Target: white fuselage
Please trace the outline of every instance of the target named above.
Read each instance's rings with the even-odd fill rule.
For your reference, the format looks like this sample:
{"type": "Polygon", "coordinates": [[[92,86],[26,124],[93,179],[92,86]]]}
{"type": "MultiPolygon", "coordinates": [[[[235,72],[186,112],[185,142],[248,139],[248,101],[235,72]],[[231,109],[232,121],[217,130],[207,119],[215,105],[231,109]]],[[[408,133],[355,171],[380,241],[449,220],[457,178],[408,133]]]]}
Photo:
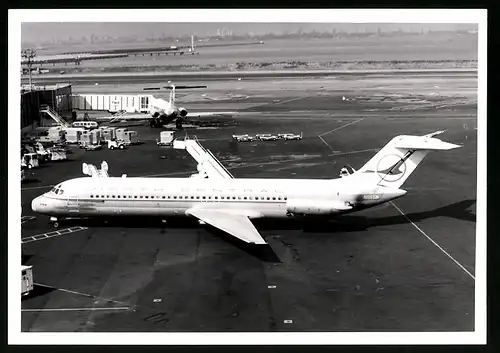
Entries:
{"type": "Polygon", "coordinates": [[[198,207],[214,209],[221,209],[253,218],[268,217],[288,217],[294,215],[308,215],[323,216],[349,212],[377,205],[404,195],[405,191],[376,185],[376,183],[363,183],[354,175],[345,178],[328,180],[310,179],[223,179],[167,178],[85,177],[68,180],[60,184],[50,191],[33,200],[32,209],[36,212],[56,217],[125,216],[185,216],[187,210],[198,207]]]}

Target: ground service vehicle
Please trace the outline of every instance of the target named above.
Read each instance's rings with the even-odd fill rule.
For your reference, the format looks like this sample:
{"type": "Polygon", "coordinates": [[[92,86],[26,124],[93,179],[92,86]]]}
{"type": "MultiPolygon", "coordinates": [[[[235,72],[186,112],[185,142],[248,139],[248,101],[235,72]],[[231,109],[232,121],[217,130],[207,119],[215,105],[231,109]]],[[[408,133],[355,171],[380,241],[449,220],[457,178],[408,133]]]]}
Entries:
{"type": "Polygon", "coordinates": [[[122,150],[126,148],[127,146],[127,145],[124,141],[118,140],[114,139],[116,140],[108,140],[108,148],[112,150],[117,149],[122,149],[122,150]]]}
{"type": "Polygon", "coordinates": [[[33,277],[33,273],[32,266],[21,266],[22,277],[21,278],[21,283],[22,291],[21,295],[24,296],[28,295],[33,289],[34,288],[33,277]]]}

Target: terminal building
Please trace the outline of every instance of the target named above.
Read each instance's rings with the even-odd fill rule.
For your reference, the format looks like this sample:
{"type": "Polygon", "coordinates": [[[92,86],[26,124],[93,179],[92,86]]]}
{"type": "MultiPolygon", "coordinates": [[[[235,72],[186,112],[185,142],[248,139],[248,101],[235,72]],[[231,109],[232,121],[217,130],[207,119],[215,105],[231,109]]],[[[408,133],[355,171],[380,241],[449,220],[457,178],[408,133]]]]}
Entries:
{"type": "Polygon", "coordinates": [[[33,86],[30,90],[29,86],[21,87],[21,129],[26,130],[37,127],[44,126],[47,119],[44,115],[45,114],[40,112],[41,107],[48,107],[64,118],[71,118],[73,109],[72,104],[72,90],[71,85],[67,84],[60,85],[48,86],[33,86]]]}

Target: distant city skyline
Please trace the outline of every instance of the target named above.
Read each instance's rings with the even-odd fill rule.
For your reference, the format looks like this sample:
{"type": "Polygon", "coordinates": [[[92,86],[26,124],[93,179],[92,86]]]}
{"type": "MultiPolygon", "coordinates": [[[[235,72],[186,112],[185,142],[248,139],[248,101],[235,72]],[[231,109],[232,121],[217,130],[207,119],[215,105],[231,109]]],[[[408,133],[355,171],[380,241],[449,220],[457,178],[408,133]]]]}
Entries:
{"type": "Polygon", "coordinates": [[[92,35],[98,37],[134,37],[138,39],[169,37],[182,37],[193,35],[200,37],[227,35],[233,35],[237,36],[248,35],[280,34],[315,31],[320,32],[338,31],[349,32],[376,32],[380,29],[381,33],[400,30],[407,32],[414,32],[472,30],[477,30],[477,24],[446,24],[392,23],[155,23],[147,22],[143,23],[137,22],[130,23],[66,22],[58,22],[56,23],[23,23],[21,27],[21,37],[22,43],[38,44],[62,41],[73,39],[87,38],[92,35]]]}

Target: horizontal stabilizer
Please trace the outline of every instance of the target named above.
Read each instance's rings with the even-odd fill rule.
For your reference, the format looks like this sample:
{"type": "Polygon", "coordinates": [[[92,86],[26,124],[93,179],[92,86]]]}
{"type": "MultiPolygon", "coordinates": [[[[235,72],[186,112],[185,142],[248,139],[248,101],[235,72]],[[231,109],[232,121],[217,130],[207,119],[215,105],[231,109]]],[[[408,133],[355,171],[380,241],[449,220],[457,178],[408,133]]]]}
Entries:
{"type": "Polygon", "coordinates": [[[267,244],[247,216],[233,213],[223,210],[219,210],[199,208],[193,208],[186,211],[186,214],[192,216],[225,232],[247,243],[256,244],[267,244]]]}
{"type": "Polygon", "coordinates": [[[449,150],[460,147],[462,146],[442,141],[436,138],[424,136],[407,136],[403,135],[396,138],[395,139],[393,147],[400,149],[417,150],[449,150]]]}
{"type": "Polygon", "coordinates": [[[432,133],[421,136],[423,137],[433,137],[441,134],[445,132],[447,130],[441,130],[443,131],[439,131],[432,133]]]}

